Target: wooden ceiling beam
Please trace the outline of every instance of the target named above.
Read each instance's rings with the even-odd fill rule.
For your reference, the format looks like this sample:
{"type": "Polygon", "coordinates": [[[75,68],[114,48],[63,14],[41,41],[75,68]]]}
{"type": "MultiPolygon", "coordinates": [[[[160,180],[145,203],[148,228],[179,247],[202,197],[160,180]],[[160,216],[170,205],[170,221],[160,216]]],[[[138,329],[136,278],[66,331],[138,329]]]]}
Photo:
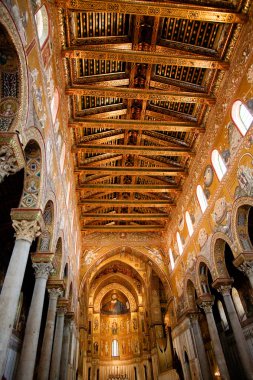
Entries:
{"type": "Polygon", "coordinates": [[[137,120],[128,120],[120,119],[102,120],[104,121],[93,119],[83,119],[71,120],[68,124],[70,128],[89,128],[98,129],[103,128],[108,129],[137,130],[167,131],[168,132],[193,132],[204,133],[206,128],[199,126],[196,122],[184,122],[178,121],[172,122],[137,120]]]}
{"type": "Polygon", "coordinates": [[[129,50],[101,49],[86,47],[81,48],[75,48],[71,47],[62,51],[63,57],[75,59],[85,59],[108,60],[128,62],[135,63],[142,63],[142,64],[183,66],[190,67],[212,69],[218,69],[227,70],[229,67],[229,63],[219,59],[215,59],[206,57],[196,57],[177,54],[171,55],[153,52],[137,51],[129,50]]]}
{"type": "Polygon", "coordinates": [[[173,207],[177,206],[173,202],[165,200],[141,200],[137,199],[131,200],[127,200],[121,199],[123,200],[102,199],[90,199],[80,198],[82,199],[78,202],[78,206],[86,206],[90,205],[95,206],[103,206],[124,207],[158,207],[156,208],[163,207],[173,207]]]}
{"type": "Polygon", "coordinates": [[[162,225],[147,225],[143,226],[139,225],[104,225],[106,226],[100,225],[85,225],[81,227],[81,232],[85,233],[86,232],[88,231],[101,232],[148,232],[163,231],[166,227],[166,225],[160,226],[162,225]]]}
{"type": "Polygon", "coordinates": [[[99,184],[82,184],[80,183],[76,189],[76,191],[91,190],[95,190],[103,192],[104,189],[105,193],[108,190],[112,190],[113,192],[142,193],[156,193],[181,192],[181,188],[178,187],[178,185],[159,185],[155,184],[151,185],[137,185],[115,184],[105,184],[107,183],[99,184]]]}
{"type": "Polygon", "coordinates": [[[109,152],[113,153],[126,154],[147,155],[170,156],[193,156],[196,154],[189,148],[181,147],[151,146],[119,145],[114,145],[84,144],[72,145],[72,153],[84,152],[89,153],[109,153],[109,152]]]}
{"type": "Polygon", "coordinates": [[[181,168],[175,169],[177,168],[157,168],[151,167],[147,168],[137,167],[111,167],[107,166],[101,167],[97,166],[97,167],[78,166],[74,171],[76,173],[89,174],[95,172],[96,174],[123,175],[123,176],[130,175],[140,176],[144,175],[153,176],[186,176],[188,172],[181,168]]]}
{"type": "Polygon", "coordinates": [[[216,101],[215,97],[204,93],[178,92],[174,92],[161,90],[161,91],[146,89],[145,90],[134,88],[122,88],[114,87],[102,88],[98,86],[91,86],[87,85],[77,86],[67,87],[65,92],[67,96],[68,95],[87,96],[119,98],[127,99],[148,100],[154,101],[156,100],[174,102],[196,103],[203,104],[214,105],[216,101]]]}
{"type": "MultiPolygon", "coordinates": [[[[105,164],[118,161],[122,159],[122,155],[116,155],[112,157],[107,157],[99,159],[101,160],[91,161],[89,163],[89,158],[85,160],[87,162],[83,162],[81,165],[79,162],[79,166],[92,167],[103,164],[105,164]]],[[[104,155],[100,155],[103,157],[104,157],[104,155]]]]}
{"type": "Polygon", "coordinates": [[[120,220],[152,220],[157,219],[164,220],[162,219],[168,220],[170,216],[168,215],[170,214],[154,213],[150,213],[146,214],[136,213],[129,214],[125,213],[117,214],[97,213],[82,213],[80,219],[83,220],[93,220],[97,219],[102,220],[115,220],[119,221],[120,220]]]}
{"type": "Polygon", "coordinates": [[[234,12],[223,8],[211,7],[179,3],[178,4],[166,2],[166,3],[151,1],[121,0],[120,2],[117,0],[92,0],[94,1],[86,0],[56,0],[56,4],[60,7],[70,9],[74,11],[95,12],[115,13],[130,14],[152,16],[174,18],[181,18],[208,22],[227,23],[244,23],[247,19],[245,14],[234,12]]]}

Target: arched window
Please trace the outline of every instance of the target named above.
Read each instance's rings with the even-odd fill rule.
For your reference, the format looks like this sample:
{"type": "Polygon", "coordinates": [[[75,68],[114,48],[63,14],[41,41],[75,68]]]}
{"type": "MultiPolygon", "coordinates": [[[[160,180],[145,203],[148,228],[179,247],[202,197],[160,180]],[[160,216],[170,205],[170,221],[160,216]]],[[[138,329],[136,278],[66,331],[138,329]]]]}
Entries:
{"type": "Polygon", "coordinates": [[[177,242],[180,256],[183,252],[183,246],[181,238],[179,232],[178,231],[176,236],[177,238],[177,242]]]}
{"type": "Polygon", "coordinates": [[[216,149],[212,151],[211,158],[212,163],[218,178],[220,182],[226,173],[227,171],[227,170],[226,166],[223,160],[223,159],[218,151],[216,149]]]}
{"type": "Polygon", "coordinates": [[[223,329],[225,331],[229,329],[229,326],[226,316],[223,306],[222,302],[219,300],[218,299],[217,305],[220,316],[223,329]]]}
{"type": "Polygon", "coordinates": [[[201,186],[199,184],[197,187],[197,196],[202,212],[204,213],[206,209],[208,206],[207,200],[203,190],[201,186]]]}
{"type": "Polygon", "coordinates": [[[118,357],[119,355],[119,347],[118,342],[115,338],[113,341],[112,339],[112,356],[114,357],[118,357]]]}
{"type": "Polygon", "coordinates": [[[173,254],[171,248],[169,250],[169,255],[172,271],[174,268],[175,264],[173,254]]]}
{"type": "Polygon", "coordinates": [[[233,287],[232,290],[232,297],[237,313],[240,320],[242,321],[246,319],[246,316],[244,308],[242,303],[238,292],[237,289],[233,287]]]}
{"type": "Polygon", "coordinates": [[[238,100],[233,103],[232,110],[232,118],[237,127],[243,136],[245,136],[253,121],[253,116],[250,112],[248,108],[239,100],[238,100]]]}
{"type": "Polygon", "coordinates": [[[55,124],[57,114],[59,105],[59,93],[57,88],[56,88],[53,95],[51,102],[50,107],[52,118],[53,124],[55,124]]]}
{"type": "Polygon", "coordinates": [[[49,20],[47,11],[45,5],[44,5],[36,12],[35,17],[35,19],[37,30],[39,40],[40,48],[42,48],[49,35],[49,20]]]}
{"type": "Polygon", "coordinates": [[[191,217],[188,211],[187,211],[185,215],[186,217],[186,222],[188,230],[190,236],[192,236],[193,232],[194,231],[192,222],[191,217]]]}

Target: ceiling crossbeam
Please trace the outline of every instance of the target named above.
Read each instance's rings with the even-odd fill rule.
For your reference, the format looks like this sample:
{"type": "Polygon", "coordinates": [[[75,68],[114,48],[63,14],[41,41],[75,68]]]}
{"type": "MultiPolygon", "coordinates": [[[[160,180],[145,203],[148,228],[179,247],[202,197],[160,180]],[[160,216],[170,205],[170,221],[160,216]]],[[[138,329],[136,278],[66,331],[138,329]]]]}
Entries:
{"type": "Polygon", "coordinates": [[[226,9],[214,7],[208,7],[179,3],[178,4],[167,2],[166,3],[151,1],[121,0],[122,1],[114,0],[92,0],[94,1],[86,0],[56,0],[56,4],[60,7],[64,8],[68,8],[75,11],[98,12],[130,14],[151,16],[175,18],[179,18],[209,22],[226,23],[241,23],[245,22],[247,18],[245,14],[234,12],[226,9]]]}
{"type": "MultiPolygon", "coordinates": [[[[140,130],[149,130],[173,132],[193,132],[204,133],[206,129],[194,122],[185,122],[177,121],[173,122],[169,121],[167,122],[151,120],[153,121],[137,120],[111,119],[113,120],[108,119],[103,121],[96,119],[76,119],[78,120],[73,120],[68,123],[70,128],[91,128],[98,129],[102,128],[109,129],[116,129],[129,130],[133,129],[140,130]]],[[[96,117],[96,115],[93,116],[96,117]]]]}
{"type": "Polygon", "coordinates": [[[183,147],[179,147],[169,146],[171,147],[163,146],[153,146],[119,145],[121,144],[116,145],[112,145],[86,144],[78,144],[72,146],[72,153],[84,152],[89,153],[109,153],[109,152],[113,153],[126,154],[147,155],[170,156],[193,156],[196,154],[189,148],[183,147]]]}
{"type": "Polygon", "coordinates": [[[90,205],[95,206],[111,206],[116,207],[120,206],[127,207],[136,207],[137,204],[139,208],[140,207],[175,207],[175,203],[165,200],[140,200],[136,199],[132,200],[126,200],[122,199],[122,200],[100,199],[89,199],[81,198],[81,199],[78,203],[79,206],[86,206],[90,205]]]}
{"type": "Polygon", "coordinates": [[[155,184],[151,185],[141,185],[137,184],[137,185],[115,184],[104,184],[106,183],[98,184],[87,184],[83,183],[85,184],[79,184],[76,189],[77,191],[90,190],[94,189],[98,191],[104,191],[111,190],[115,192],[124,192],[131,193],[135,192],[142,193],[166,193],[171,192],[175,193],[177,192],[181,192],[181,188],[179,188],[177,184],[169,185],[159,185],[155,184]]]}
{"type": "Polygon", "coordinates": [[[174,92],[161,90],[161,91],[146,89],[145,90],[134,88],[124,88],[112,87],[104,88],[97,86],[82,85],[82,86],[67,87],[65,91],[66,95],[91,96],[109,98],[120,98],[127,99],[153,101],[157,100],[162,101],[176,102],[191,103],[214,105],[216,101],[215,97],[207,94],[202,93],[180,92],[174,92]]]}
{"type": "Polygon", "coordinates": [[[168,65],[192,67],[198,68],[215,69],[220,69],[225,70],[229,68],[229,63],[219,59],[215,59],[206,57],[201,57],[189,55],[176,54],[170,55],[161,53],[140,51],[132,51],[109,49],[100,49],[88,47],[80,48],[73,48],[73,47],[62,51],[62,55],[65,57],[75,59],[86,59],[107,60],[128,62],[137,63],[149,64],[168,65]]]}
{"type": "Polygon", "coordinates": [[[85,225],[81,228],[81,232],[86,232],[87,230],[91,231],[102,232],[146,232],[160,231],[164,230],[166,226],[164,225],[151,225],[139,226],[135,224],[136,225],[104,225],[106,226],[100,225],[85,225]]]}
{"type": "Polygon", "coordinates": [[[81,172],[83,174],[89,174],[94,172],[97,174],[101,174],[108,175],[106,174],[119,175],[134,175],[139,176],[143,175],[154,176],[186,176],[188,172],[181,168],[159,168],[151,167],[147,168],[137,167],[108,167],[110,166],[98,167],[100,166],[94,167],[80,166],[74,170],[77,173],[81,172]]]}
{"type": "Polygon", "coordinates": [[[156,213],[141,214],[141,213],[132,213],[127,214],[127,213],[116,214],[110,213],[112,214],[98,213],[82,213],[81,215],[81,219],[86,220],[98,219],[101,220],[114,220],[116,219],[117,221],[122,220],[146,220],[163,219],[167,220],[171,217],[168,214],[156,213]]]}

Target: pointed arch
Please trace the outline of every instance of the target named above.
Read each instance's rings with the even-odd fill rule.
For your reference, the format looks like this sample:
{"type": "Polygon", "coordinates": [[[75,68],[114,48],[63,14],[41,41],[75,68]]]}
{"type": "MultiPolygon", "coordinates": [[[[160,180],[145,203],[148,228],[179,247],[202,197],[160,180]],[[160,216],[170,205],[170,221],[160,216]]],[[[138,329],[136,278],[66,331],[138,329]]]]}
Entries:
{"type": "Polygon", "coordinates": [[[41,181],[42,173],[42,163],[41,150],[39,145],[36,140],[31,139],[27,144],[24,151],[26,164],[25,167],[25,175],[23,192],[20,203],[19,208],[34,208],[39,207],[39,203],[41,194],[42,180],[41,181]]]}
{"type": "Polygon", "coordinates": [[[235,256],[233,250],[233,245],[232,241],[228,238],[228,236],[222,233],[218,232],[212,236],[210,248],[211,250],[211,254],[212,260],[214,264],[215,278],[221,277],[222,278],[230,278],[229,274],[226,267],[225,258],[225,245],[228,244],[234,256],[235,256]]]}
{"type": "Polygon", "coordinates": [[[251,126],[253,121],[253,116],[248,107],[240,100],[237,100],[233,103],[231,113],[232,119],[236,126],[239,130],[242,136],[245,136],[247,132],[251,126]]]}
{"type": "Polygon", "coordinates": [[[27,123],[28,107],[29,107],[28,94],[29,87],[27,86],[28,80],[28,70],[25,51],[24,47],[16,26],[14,22],[12,17],[2,2],[0,2],[0,17],[1,23],[6,31],[12,42],[17,53],[19,64],[20,75],[19,76],[19,96],[18,100],[19,104],[18,110],[15,118],[11,124],[9,131],[18,131],[23,135],[23,130],[27,123]]]}
{"type": "Polygon", "coordinates": [[[232,235],[234,243],[234,251],[237,256],[240,252],[247,251],[252,251],[253,249],[251,241],[249,237],[248,230],[248,218],[250,209],[253,207],[253,197],[241,197],[234,202],[231,217],[231,221],[232,235]]]}

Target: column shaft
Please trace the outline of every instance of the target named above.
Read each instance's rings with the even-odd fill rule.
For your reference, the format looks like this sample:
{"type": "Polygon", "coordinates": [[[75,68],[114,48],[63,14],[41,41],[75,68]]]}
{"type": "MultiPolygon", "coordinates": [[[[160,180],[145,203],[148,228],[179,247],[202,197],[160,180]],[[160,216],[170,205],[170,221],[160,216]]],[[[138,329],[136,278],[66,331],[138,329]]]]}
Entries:
{"type": "Polygon", "coordinates": [[[70,343],[70,323],[71,322],[67,321],[65,323],[63,335],[62,353],[61,357],[60,374],[60,380],[64,380],[67,379],[68,365],[69,361],[69,357],[70,351],[69,353],[70,343]]]}
{"type": "Polygon", "coordinates": [[[209,331],[216,359],[220,371],[221,377],[222,379],[226,380],[230,379],[229,373],[227,367],[224,355],[220,341],[217,329],[213,315],[212,311],[207,311],[205,310],[208,326],[209,331]]]}
{"type": "Polygon", "coordinates": [[[32,380],[33,378],[38,343],[41,321],[45,294],[46,284],[50,270],[52,270],[52,263],[40,263],[33,265],[36,273],[36,279],[31,303],[30,307],[26,326],[24,339],[20,358],[19,363],[18,372],[18,376],[19,380],[32,380]]]}
{"type": "Polygon", "coordinates": [[[57,317],[55,333],[53,347],[50,375],[49,379],[52,380],[59,380],[60,364],[62,348],[63,333],[64,323],[64,311],[60,309],[57,313],[57,317]]]}
{"type": "Polygon", "coordinates": [[[211,375],[207,357],[201,332],[198,320],[196,320],[198,319],[193,317],[191,320],[192,324],[192,328],[194,335],[196,343],[196,347],[200,366],[203,379],[204,380],[212,380],[212,376],[211,375]]]}
{"type": "Polygon", "coordinates": [[[248,346],[239,321],[237,313],[235,309],[234,304],[229,293],[224,293],[223,296],[228,315],[234,335],[235,340],[238,348],[238,352],[248,380],[252,380],[253,378],[253,370],[252,359],[248,349],[248,346]]]}
{"type": "Polygon", "coordinates": [[[58,296],[61,295],[60,289],[50,289],[49,292],[49,301],[47,317],[42,346],[38,372],[38,380],[48,380],[52,350],[53,342],[53,337],[55,325],[55,319],[57,303],[58,296]]]}
{"type": "Polygon", "coordinates": [[[8,268],[0,297],[0,379],[4,372],[7,351],[11,335],[17,309],[21,289],[28,258],[31,242],[19,238],[15,243],[13,251],[8,268]]]}

